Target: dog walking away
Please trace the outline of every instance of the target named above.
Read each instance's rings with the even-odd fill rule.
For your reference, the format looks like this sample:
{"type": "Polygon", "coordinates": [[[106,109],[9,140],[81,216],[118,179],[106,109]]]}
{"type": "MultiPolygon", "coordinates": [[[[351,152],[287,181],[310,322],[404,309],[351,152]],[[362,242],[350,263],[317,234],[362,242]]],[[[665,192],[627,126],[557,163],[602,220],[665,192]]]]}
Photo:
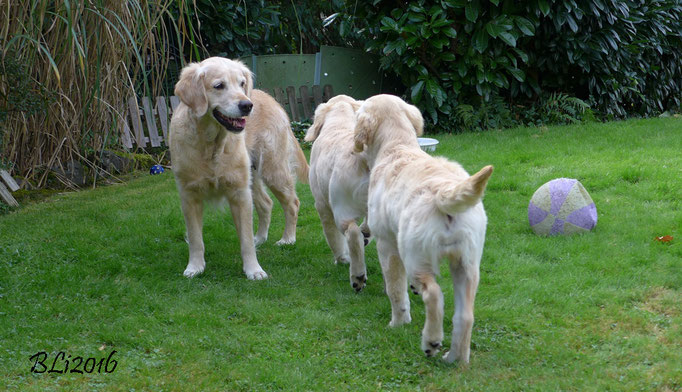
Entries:
{"type": "Polygon", "coordinates": [[[483,250],[487,220],[481,200],[488,180],[494,168],[488,165],[471,177],[459,164],[444,159],[432,157],[420,149],[416,137],[423,133],[423,119],[418,109],[397,97],[389,95],[379,95],[367,99],[358,110],[355,132],[355,151],[365,151],[370,171],[370,181],[368,193],[368,220],[370,231],[375,239],[387,293],[391,303],[392,317],[389,325],[394,327],[411,321],[408,293],[408,281],[422,298],[425,304],[426,318],[422,334],[421,349],[429,356],[435,355],[442,346],[444,302],[442,292],[436,280],[440,267],[440,260],[447,260],[453,281],[455,309],[450,350],[442,358],[449,362],[457,360],[465,363],[469,361],[475,297],[479,280],[479,265],[483,250]]]}
{"type": "Polygon", "coordinates": [[[364,245],[368,242],[369,230],[366,224],[358,226],[358,220],[366,218],[367,212],[367,191],[369,183],[369,170],[363,153],[354,153],[354,141],[355,113],[362,102],[345,95],[337,95],[324,104],[319,105],[316,109],[313,123],[306,133],[305,140],[313,143],[311,151],[309,179],[310,188],[315,200],[315,206],[322,223],[325,238],[334,255],[335,263],[349,263],[350,285],[359,292],[365,285],[367,275],[364,257],[364,245]]]}
{"type": "Polygon", "coordinates": [[[169,141],[172,158],[172,166],[181,201],[189,246],[189,261],[184,273],[188,278],[202,273],[205,267],[202,227],[204,202],[222,203],[228,202],[239,238],[244,271],[248,279],[258,280],[267,278],[256,257],[253,229],[252,183],[254,188],[256,208],[259,214],[258,241],[264,242],[267,238],[272,202],[263,189],[264,181],[271,189],[285,209],[286,228],[280,243],[294,243],[299,201],[295,193],[293,171],[306,182],[309,169],[303,154],[291,131],[287,115],[275,100],[264,92],[252,89],[252,75],[249,69],[240,62],[214,56],[199,63],[192,63],[185,67],[175,88],[175,94],[182,100],[171,120],[169,141]]]}

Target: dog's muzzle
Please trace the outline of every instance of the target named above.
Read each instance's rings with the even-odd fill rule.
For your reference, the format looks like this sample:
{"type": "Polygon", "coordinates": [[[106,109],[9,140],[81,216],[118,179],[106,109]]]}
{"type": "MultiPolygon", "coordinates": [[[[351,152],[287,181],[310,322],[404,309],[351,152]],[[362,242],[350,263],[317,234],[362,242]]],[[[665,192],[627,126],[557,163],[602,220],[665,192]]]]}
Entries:
{"type": "Polygon", "coordinates": [[[245,126],[246,120],[244,117],[236,118],[230,117],[223,115],[216,107],[213,111],[213,115],[215,119],[229,131],[236,133],[243,131],[245,126]]]}

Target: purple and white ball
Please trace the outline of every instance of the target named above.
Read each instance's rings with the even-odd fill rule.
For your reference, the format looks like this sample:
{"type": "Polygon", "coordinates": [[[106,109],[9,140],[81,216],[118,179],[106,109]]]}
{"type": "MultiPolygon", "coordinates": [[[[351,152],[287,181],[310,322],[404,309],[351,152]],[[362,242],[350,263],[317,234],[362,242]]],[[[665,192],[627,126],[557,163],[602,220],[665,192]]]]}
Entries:
{"type": "Polygon", "coordinates": [[[532,197],[528,209],[528,215],[530,226],[537,235],[546,235],[569,234],[587,232],[594,228],[597,222],[597,212],[595,204],[586,190],[578,180],[565,178],[559,178],[548,182],[541,186],[532,197]]]}

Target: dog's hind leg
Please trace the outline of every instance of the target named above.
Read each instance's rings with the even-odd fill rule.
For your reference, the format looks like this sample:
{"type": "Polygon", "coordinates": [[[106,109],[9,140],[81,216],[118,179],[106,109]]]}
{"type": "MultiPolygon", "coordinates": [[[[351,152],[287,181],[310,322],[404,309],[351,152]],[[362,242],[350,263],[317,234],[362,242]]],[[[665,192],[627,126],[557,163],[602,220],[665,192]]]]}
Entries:
{"type": "Polygon", "coordinates": [[[442,345],[443,333],[443,320],[444,306],[443,295],[441,290],[433,275],[431,273],[420,275],[415,279],[419,282],[421,295],[425,305],[426,317],[425,324],[422,333],[422,340],[421,347],[427,356],[434,356],[440,349],[442,345]]]}
{"type": "Polygon", "coordinates": [[[355,221],[352,220],[342,225],[342,229],[345,228],[344,232],[349,251],[350,251],[350,266],[349,270],[350,274],[350,282],[352,287],[358,292],[364,288],[367,279],[367,275],[364,254],[364,241],[363,234],[355,221]]]}
{"type": "Polygon", "coordinates": [[[469,363],[471,335],[474,319],[474,302],[479,280],[479,272],[477,264],[471,265],[465,268],[463,265],[468,260],[450,260],[450,269],[453,281],[453,285],[455,308],[455,312],[453,318],[453,327],[451,345],[450,350],[444,355],[443,359],[448,362],[452,362],[456,360],[466,363],[469,363]]]}
{"type": "Polygon", "coordinates": [[[377,239],[377,250],[384,280],[386,292],[391,302],[392,316],[389,326],[394,327],[411,322],[409,298],[407,292],[407,278],[405,269],[403,263],[398,254],[398,250],[395,247],[383,240],[377,239]]]}
{"type": "Polygon", "coordinates": [[[186,227],[186,238],[189,245],[189,261],[183,275],[187,277],[192,277],[203,272],[205,267],[204,251],[204,247],[202,231],[203,221],[203,202],[200,198],[195,198],[189,195],[181,195],[181,205],[186,227]]]}
{"type": "Polygon", "coordinates": [[[315,206],[321,221],[325,238],[329,246],[333,253],[335,264],[345,264],[350,263],[348,246],[343,235],[336,226],[333,213],[329,206],[323,202],[315,202],[315,206]]]}
{"type": "Polygon", "coordinates": [[[262,180],[258,174],[253,175],[253,182],[252,184],[254,204],[258,215],[258,229],[254,239],[255,247],[267,241],[269,228],[271,220],[271,215],[273,204],[272,200],[267,193],[264,187],[262,180]]]}
{"type": "Polygon", "coordinates": [[[266,183],[280,203],[285,213],[285,229],[281,239],[275,245],[294,244],[296,241],[296,229],[298,214],[300,206],[300,202],[295,191],[295,185],[293,177],[282,174],[280,178],[269,180],[265,178],[266,183]]]}

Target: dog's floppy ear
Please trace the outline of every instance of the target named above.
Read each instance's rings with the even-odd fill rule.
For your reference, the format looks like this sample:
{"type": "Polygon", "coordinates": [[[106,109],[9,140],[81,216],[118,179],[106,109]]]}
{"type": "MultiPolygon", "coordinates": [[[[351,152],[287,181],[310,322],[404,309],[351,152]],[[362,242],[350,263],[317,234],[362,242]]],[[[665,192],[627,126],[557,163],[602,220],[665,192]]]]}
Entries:
{"type": "Polygon", "coordinates": [[[208,109],[208,103],[205,91],[203,72],[200,69],[199,63],[192,63],[184,68],[181,73],[180,80],[176,83],[174,92],[184,104],[188,106],[200,117],[204,115],[208,109]]]}
{"type": "Polygon", "coordinates": [[[350,102],[354,112],[357,112],[362,105],[366,101],[362,100],[356,100],[352,102],[350,102]]]}
{"type": "Polygon", "coordinates": [[[325,118],[327,113],[329,109],[329,103],[318,105],[315,111],[313,124],[309,128],[304,138],[304,141],[311,142],[317,139],[319,135],[324,124],[325,118]]]}
{"type": "Polygon", "coordinates": [[[422,136],[424,123],[423,117],[421,113],[417,107],[413,105],[405,103],[405,113],[415,129],[417,136],[422,136]]]}
{"type": "Polygon", "coordinates": [[[361,152],[364,150],[364,146],[371,142],[371,133],[375,131],[378,125],[376,118],[367,111],[369,105],[365,104],[359,110],[356,114],[356,122],[354,134],[354,141],[355,145],[354,150],[356,152],[361,152]]]}
{"type": "Polygon", "coordinates": [[[241,65],[243,74],[246,79],[245,86],[245,93],[247,97],[250,97],[251,92],[253,88],[253,74],[249,68],[245,65],[243,63],[239,62],[241,65]]]}

